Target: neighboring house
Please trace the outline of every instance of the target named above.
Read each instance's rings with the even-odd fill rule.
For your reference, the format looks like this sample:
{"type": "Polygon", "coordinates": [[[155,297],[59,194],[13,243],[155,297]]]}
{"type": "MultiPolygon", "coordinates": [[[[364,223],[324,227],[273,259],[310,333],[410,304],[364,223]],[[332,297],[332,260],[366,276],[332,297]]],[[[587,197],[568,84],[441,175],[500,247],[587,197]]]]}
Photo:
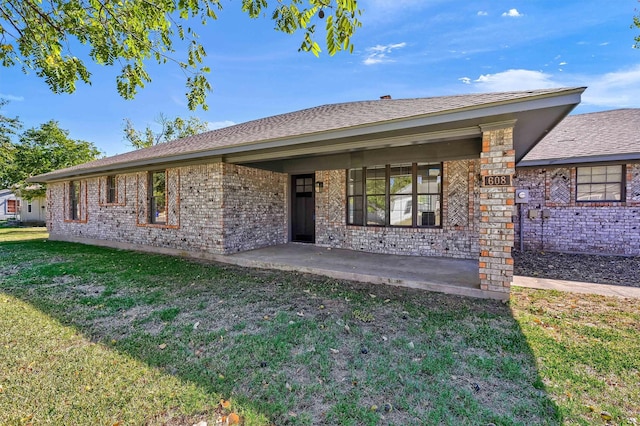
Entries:
{"type": "Polygon", "coordinates": [[[2,189],[0,192],[0,220],[10,220],[17,219],[19,214],[20,202],[15,195],[10,189],[2,189]]]}
{"type": "Polygon", "coordinates": [[[522,231],[517,220],[516,229],[516,248],[520,243],[520,235],[525,250],[540,250],[568,252],[615,254],[640,256],[640,109],[620,109],[609,111],[569,116],[554,129],[517,164],[516,189],[528,190],[529,201],[520,206],[522,217],[522,231]]]}
{"type": "Polygon", "coordinates": [[[0,190],[0,220],[16,220],[24,224],[39,225],[45,225],[47,216],[46,209],[46,197],[40,197],[30,200],[26,200],[17,196],[9,189],[0,190]]]}
{"type": "Polygon", "coordinates": [[[31,225],[45,225],[47,217],[46,206],[46,197],[39,197],[31,200],[20,199],[20,214],[19,218],[21,223],[31,225]]]}
{"type": "Polygon", "coordinates": [[[475,94],[429,98],[367,101],[327,105],[256,120],[37,176],[29,181],[47,183],[49,238],[210,258],[290,242],[307,242],[321,246],[382,253],[471,259],[478,262],[478,288],[485,297],[508,298],[513,272],[511,253],[514,242],[514,188],[512,180],[516,163],[579,103],[584,88],[564,88],[514,92],[475,94]]]}

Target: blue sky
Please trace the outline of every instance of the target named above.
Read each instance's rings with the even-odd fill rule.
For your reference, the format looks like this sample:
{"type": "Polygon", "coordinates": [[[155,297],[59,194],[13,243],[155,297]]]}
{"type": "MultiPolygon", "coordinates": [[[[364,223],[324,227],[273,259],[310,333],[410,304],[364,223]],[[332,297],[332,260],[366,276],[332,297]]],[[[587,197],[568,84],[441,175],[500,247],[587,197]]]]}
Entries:
{"type": "Polygon", "coordinates": [[[138,129],[152,124],[161,112],[169,117],[194,115],[209,123],[212,129],[249,120],[329,103],[376,99],[383,95],[403,98],[569,86],[589,86],[576,113],[640,106],[640,50],[632,48],[638,29],[631,29],[632,18],[640,7],[636,0],[493,0],[479,1],[457,0],[361,0],[363,26],[354,37],[354,54],[342,53],[332,57],[297,52],[302,34],[291,36],[276,32],[270,19],[251,20],[240,12],[239,1],[226,1],[218,19],[199,31],[207,56],[204,63],[213,70],[209,77],[214,89],[208,98],[209,110],[188,111],[184,95],[184,75],[175,65],[149,65],[152,81],[133,101],[122,100],[117,94],[115,84],[117,69],[91,65],[92,86],[80,84],[73,95],[54,95],[33,72],[25,76],[19,68],[0,68],[0,96],[11,101],[1,113],[10,116],[19,116],[27,128],[53,119],[70,132],[70,137],[94,142],[105,154],[112,155],[132,150],[123,139],[123,119],[130,118],[138,129]]]}

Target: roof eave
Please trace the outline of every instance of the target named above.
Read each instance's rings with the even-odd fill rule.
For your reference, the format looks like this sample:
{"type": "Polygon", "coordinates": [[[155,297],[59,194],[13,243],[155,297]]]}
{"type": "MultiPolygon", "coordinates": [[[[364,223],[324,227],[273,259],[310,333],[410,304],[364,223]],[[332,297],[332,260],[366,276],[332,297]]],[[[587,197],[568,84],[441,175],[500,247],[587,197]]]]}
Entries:
{"type": "Polygon", "coordinates": [[[640,153],[626,153],[624,154],[596,155],[591,156],[569,157],[549,159],[529,160],[523,160],[516,164],[517,167],[537,167],[550,166],[574,164],[597,163],[629,161],[636,161],[640,160],[640,153]]]}
{"type": "Polygon", "coordinates": [[[142,166],[146,167],[180,161],[220,157],[226,155],[258,150],[278,148],[288,148],[293,145],[327,141],[404,129],[450,123],[499,115],[519,113],[525,111],[564,105],[577,105],[580,101],[580,96],[586,87],[578,87],[556,92],[534,95],[530,97],[506,100],[492,103],[470,106],[405,118],[397,119],[334,130],[319,132],[291,137],[272,139],[211,149],[166,156],[82,169],[47,173],[29,178],[27,182],[44,183],[106,172],[114,172],[142,166]]]}

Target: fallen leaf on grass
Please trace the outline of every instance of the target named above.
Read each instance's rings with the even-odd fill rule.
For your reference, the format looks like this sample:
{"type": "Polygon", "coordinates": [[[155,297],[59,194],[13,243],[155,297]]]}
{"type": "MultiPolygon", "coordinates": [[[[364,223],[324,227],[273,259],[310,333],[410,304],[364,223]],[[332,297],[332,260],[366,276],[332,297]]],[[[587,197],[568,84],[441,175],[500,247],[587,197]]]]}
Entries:
{"type": "Polygon", "coordinates": [[[333,348],[329,348],[331,353],[335,354],[339,353],[339,350],[333,348]]]}
{"type": "Polygon", "coordinates": [[[230,413],[227,419],[228,423],[228,424],[232,425],[233,424],[239,424],[240,422],[240,418],[238,414],[234,413],[230,413]]]}
{"type": "Polygon", "coordinates": [[[221,399],[220,402],[221,407],[225,409],[229,409],[231,406],[231,402],[229,400],[221,399]]]}
{"type": "Polygon", "coordinates": [[[605,421],[609,421],[613,418],[611,414],[606,411],[602,411],[600,414],[601,418],[605,421]]]}
{"type": "Polygon", "coordinates": [[[164,350],[167,346],[167,344],[165,343],[163,343],[158,346],[158,347],[160,350],[164,350]]]}

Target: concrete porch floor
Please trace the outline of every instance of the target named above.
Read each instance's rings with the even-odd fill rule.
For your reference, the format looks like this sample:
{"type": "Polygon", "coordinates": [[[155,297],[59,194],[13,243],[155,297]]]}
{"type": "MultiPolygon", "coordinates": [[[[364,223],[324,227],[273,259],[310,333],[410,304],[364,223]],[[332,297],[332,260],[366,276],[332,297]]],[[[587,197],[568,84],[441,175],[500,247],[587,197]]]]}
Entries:
{"type": "Polygon", "coordinates": [[[294,271],[326,276],[334,278],[379,284],[393,285],[466,296],[485,298],[502,298],[504,295],[493,295],[480,290],[477,260],[454,259],[441,257],[426,257],[380,254],[341,249],[330,249],[302,243],[290,243],[217,257],[221,261],[241,266],[294,271]]]}

